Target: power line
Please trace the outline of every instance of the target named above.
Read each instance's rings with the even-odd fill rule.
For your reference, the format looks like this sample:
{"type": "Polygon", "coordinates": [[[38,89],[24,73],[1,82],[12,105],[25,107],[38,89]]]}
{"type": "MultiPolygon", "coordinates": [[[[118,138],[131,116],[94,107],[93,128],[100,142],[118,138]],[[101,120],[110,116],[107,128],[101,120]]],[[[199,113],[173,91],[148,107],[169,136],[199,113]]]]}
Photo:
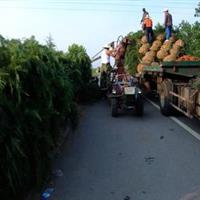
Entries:
{"type": "MultiPolygon", "coordinates": [[[[109,9],[100,7],[94,7],[96,8],[90,7],[91,8],[85,7],[80,8],[74,7],[63,7],[59,5],[57,5],[53,7],[49,6],[41,6],[37,7],[27,6],[1,6],[0,8],[4,8],[19,9],[59,9],[64,10],[73,9],[82,10],[82,9],[84,10],[85,8],[91,10],[114,10],[114,8],[109,9]]],[[[139,9],[135,9],[135,7],[132,9],[133,8],[129,9],[121,9],[119,10],[130,11],[140,11],[139,9]]],[[[186,9],[188,9],[188,7],[179,7],[181,10],[181,8],[186,9]]],[[[163,8],[159,6],[158,6],[155,8],[163,8]]],[[[178,8],[176,7],[167,7],[170,8],[178,8]]],[[[140,7],[139,5],[138,7],[140,7]]]]}
{"type": "MultiPolygon", "coordinates": [[[[136,3],[142,4],[140,5],[144,7],[146,6],[144,5],[148,5],[149,2],[147,2],[143,0],[107,0],[92,0],[57,0],[59,1],[53,0],[48,0],[46,1],[35,1],[35,3],[56,4],[98,4],[105,4],[103,5],[113,4],[128,5],[126,4],[133,5],[131,4],[136,5],[136,3]]],[[[169,4],[188,5],[194,4],[198,5],[196,4],[200,3],[195,0],[190,0],[189,2],[184,0],[175,0],[171,1],[159,2],[160,5],[165,4],[169,4]]],[[[32,3],[33,5],[34,1],[20,0],[0,0],[1,3],[10,3],[15,2],[15,3],[19,2],[32,3]]],[[[149,3],[152,5],[152,2],[149,3]]]]}
{"type": "MultiPolygon", "coordinates": [[[[101,7],[97,7],[94,5],[90,3],[84,4],[77,4],[71,3],[73,4],[70,4],[66,5],[68,4],[62,5],[63,4],[58,4],[43,6],[28,6],[30,5],[24,6],[20,6],[22,5],[16,6],[5,6],[3,7],[12,8],[24,8],[31,9],[33,8],[35,9],[44,8],[42,7],[50,9],[53,8],[53,9],[56,8],[69,8],[69,6],[78,6],[83,8],[87,6],[90,6],[91,9],[93,6],[95,6],[95,9],[101,7]],[[63,7],[64,6],[66,7],[63,7]]],[[[137,7],[141,8],[143,6],[139,5],[126,5],[110,4],[106,4],[108,5],[112,5],[114,6],[110,8],[113,9],[116,7],[120,7],[118,6],[125,7],[130,7],[128,8],[135,7],[133,8],[137,7]]],[[[189,7],[185,5],[181,4],[183,5],[177,6],[168,6],[168,8],[175,9],[173,8],[186,9],[194,9],[193,7],[189,7]]],[[[163,6],[157,5],[152,7],[157,8],[163,9],[163,6]]],[[[107,6],[104,4],[98,4],[101,6],[102,9],[102,6],[107,6]]],[[[1,7],[2,9],[2,6],[1,7]]]]}
{"type": "MultiPolygon", "coordinates": [[[[65,3],[72,2],[89,2],[93,3],[96,2],[100,2],[98,3],[102,2],[107,3],[105,2],[110,2],[119,3],[117,2],[126,3],[134,3],[138,2],[141,3],[139,2],[147,3],[146,1],[142,0],[133,0],[135,1],[131,0],[100,0],[102,1],[95,0],[91,1],[93,0],[73,0],[75,1],[69,0],[57,0],[59,1],[54,0],[50,0],[45,2],[61,2],[65,3]]],[[[180,3],[178,2],[186,3],[190,4],[191,2],[196,3],[196,2],[199,3],[195,0],[190,0],[189,2],[186,0],[187,1],[183,0],[173,0],[171,1],[164,1],[167,3],[172,3],[176,2],[180,3]]],[[[161,3],[160,1],[159,3],[161,3]]]]}
{"type": "MultiPolygon", "coordinates": [[[[95,0],[91,1],[87,0],[64,0],[57,0],[59,1],[51,0],[46,0],[45,2],[37,1],[41,4],[34,5],[33,1],[17,0],[0,0],[0,5],[2,1],[3,2],[22,2],[22,1],[26,2],[25,6],[20,5],[12,6],[12,4],[11,4],[7,6],[0,6],[0,8],[15,9],[24,9],[45,10],[52,10],[81,11],[103,11],[110,12],[108,11],[115,12],[127,12],[140,11],[135,8],[136,7],[140,8],[145,6],[144,5],[136,4],[134,3],[139,2],[141,3],[141,0],[135,0],[133,1],[127,0],[121,1],[123,0],[106,0],[108,1],[102,0],[101,1],[95,0]],[[43,2],[45,5],[42,4],[43,2]]],[[[196,9],[194,7],[190,7],[186,4],[184,3],[177,5],[173,3],[184,2],[186,1],[182,0],[174,0],[172,5],[168,6],[169,9],[177,9],[178,14],[179,13],[186,13],[181,11],[182,10],[196,9]]],[[[153,5],[152,7],[155,8],[162,10],[165,6],[162,4],[158,4],[160,5],[153,5]]],[[[146,6],[149,8],[151,7],[147,4],[146,6]]],[[[159,13],[161,12],[156,12],[159,13]]]]}
{"type": "MultiPolygon", "coordinates": [[[[73,6],[71,5],[78,6],[111,6],[115,7],[119,6],[124,7],[133,7],[131,6],[138,7],[144,7],[144,2],[143,4],[141,0],[130,1],[130,0],[107,0],[108,1],[102,0],[101,1],[95,0],[91,1],[87,0],[64,0],[57,0],[59,1],[52,0],[48,0],[44,2],[38,1],[37,5],[42,5],[40,4],[47,6],[73,6]]],[[[193,6],[191,7],[191,0],[190,3],[189,3],[183,0],[175,0],[167,7],[174,8],[183,8],[187,7],[188,9],[191,8],[192,10],[193,6]]],[[[17,0],[0,0],[0,3],[6,3],[10,4],[11,2],[15,2],[15,3],[19,2],[23,2],[27,4],[28,5],[34,5],[33,1],[17,0]]],[[[145,3],[147,7],[150,7],[151,6],[155,8],[156,7],[157,8],[166,7],[167,3],[166,1],[164,2],[158,4],[160,5],[154,5],[146,3],[145,3]]]]}
{"type": "MultiPolygon", "coordinates": [[[[144,5],[140,5],[136,4],[138,5],[131,4],[111,3],[105,3],[107,4],[101,3],[92,3],[88,2],[82,3],[78,2],[62,3],[55,2],[55,3],[49,5],[60,6],[72,6],[70,5],[79,6],[89,6],[87,5],[94,6],[113,6],[117,7],[115,6],[128,7],[134,7],[132,6],[136,7],[134,6],[139,7],[144,7],[144,5]]],[[[195,8],[192,6],[193,7],[189,7],[189,6],[185,4],[177,5],[176,4],[172,7],[175,8],[180,8],[184,7],[191,8],[195,8]]],[[[161,6],[163,5],[155,5],[152,7],[156,7],[160,8],[164,6],[165,5],[161,6]]]]}
{"type": "MultiPolygon", "coordinates": [[[[71,8],[55,7],[21,7],[23,6],[18,7],[4,6],[0,8],[9,9],[15,9],[32,10],[43,10],[60,11],[79,11],[88,12],[86,11],[95,12],[110,12],[115,13],[113,12],[124,13],[128,13],[139,12],[139,10],[133,9],[110,9],[90,8],[71,8]]],[[[177,10],[176,13],[181,14],[186,14],[186,12],[184,12],[181,10],[177,10]]],[[[159,14],[162,12],[154,11],[153,14],[159,14]]],[[[169,7],[170,10],[173,7],[169,7]]],[[[189,10],[186,8],[185,8],[185,9],[189,10]]]]}
{"type": "MultiPolygon", "coordinates": [[[[111,4],[115,4],[126,5],[128,3],[130,5],[137,3],[141,3],[141,6],[144,6],[144,3],[147,4],[149,3],[147,2],[143,2],[142,4],[142,0],[137,0],[133,1],[127,0],[109,0],[105,1],[105,0],[100,1],[96,0],[92,1],[86,0],[69,0],[65,1],[61,0],[56,1],[54,0],[50,0],[48,1],[44,1],[42,2],[40,1],[36,2],[35,0],[35,4],[36,3],[40,2],[38,3],[53,4],[89,4],[87,3],[94,4],[105,4],[103,5],[111,4]]],[[[195,3],[199,4],[196,1],[192,2],[192,0],[189,2],[182,0],[173,0],[175,1],[168,2],[167,1],[158,3],[160,4],[164,3],[165,4],[169,3],[183,5],[191,5],[191,3],[195,3]]],[[[34,3],[33,1],[17,0],[0,0],[0,2],[8,3],[11,2],[23,2],[23,1],[27,3],[34,3]]]]}

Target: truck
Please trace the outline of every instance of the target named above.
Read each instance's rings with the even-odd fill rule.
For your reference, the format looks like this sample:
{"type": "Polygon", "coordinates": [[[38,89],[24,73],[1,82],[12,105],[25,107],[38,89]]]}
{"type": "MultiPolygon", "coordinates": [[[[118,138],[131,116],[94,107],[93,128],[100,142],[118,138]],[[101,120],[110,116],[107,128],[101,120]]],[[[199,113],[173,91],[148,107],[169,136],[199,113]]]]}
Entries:
{"type": "MultiPolygon", "coordinates": [[[[125,55],[128,45],[133,43],[127,37],[119,36],[116,42],[112,42],[107,45],[111,47],[112,50],[110,50],[115,61],[114,67],[106,72],[102,72],[99,77],[100,81],[100,88],[105,97],[106,95],[111,105],[111,117],[115,117],[119,116],[120,112],[124,110],[133,110],[137,116],[143,116],[144,110],[143,95],[142,91],[139,86],[137,78],[134,77],[127,73],[125,69],[125,55]]],[[[100,50],[92,59],[92,63],[98,60],[102,57],[98,55],[104,50],[100,50]]]]}
{"type": "Polygon", "coordinates": [[[129,74],[125,68],[125,56],[128,45],[132,44],[132,42],[126,37],[119,37],[117,41],[118,41],[114,51],[115,65],[115,69],[110,84],[110,91],[108,88],[108,95],[107,95],[110,100],[111,104],[111,114],[113,117],[117,117],[119,113],[120,110],[133,110],[136,114],[138,116],[143,116],[144,108],[143,99],[143,95],[142,91],[139,86],[138,81],[137,79],[129,74]]]}
{"type": "Polygon", "coordinates": [[[111,86],[111,91],[112,92],[108,93],[108,98],[110,99],[111,105],[111,113],[112,117],[117,117],[119,113],[119,110],[134,110],[137,116],[143,116],[144,108],[143,95],[142,91],[139,86],[138,83],[137,79],[133,77],[126,74],[115,74],[111,86]]]}
{"type": "Polygon", "coordinates": [[[200,72],[200,61],[175,61],[173,62],[164,62],[158,66],[145,66],[143,70],[141,79],[143,83],[144,81],[150,84],[154,90],[155,89],[159,97],[160,110],[163,115],[167,116],[174,115],[177,111],[182,113],[190,118],[196,117],[200,120],[200,90],[198,87],[194,87],[194,83],[197,79],[200,72]]]}

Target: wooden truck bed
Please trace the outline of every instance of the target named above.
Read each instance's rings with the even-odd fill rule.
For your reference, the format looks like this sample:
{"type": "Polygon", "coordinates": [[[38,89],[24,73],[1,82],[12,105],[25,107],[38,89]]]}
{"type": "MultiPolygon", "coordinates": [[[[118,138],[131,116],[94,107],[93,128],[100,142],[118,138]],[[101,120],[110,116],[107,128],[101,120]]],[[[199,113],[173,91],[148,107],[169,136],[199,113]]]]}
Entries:
{"type": "Polygon", "coordinates": [[[164,62],[159,66],[145,66],[144,69],[144,74],[159,74],[159,75],[167,77],[168,76],[173,77],[178,79],[182,77],[193,78],[199,74],[200,72],[200,62],[198,61],[180,61],[176,62],[164,62]]]}
{"type": "Polygon", "coordinates": [[[200,118],[200,89],[193,89],[190,84],[190,80],[196,78],[197,75],[200,74],[200,61],[180,61],[178,62],[164,62],[159,66],[145,66],[143,75],[145,79],[151,81],[155,81],[157,85],[157,91],[161,97],[165,97],[171,100],[170,101],[169,104],[177,110],[181,112],[187,116],[191,118],[194,116],[200,118]]]}

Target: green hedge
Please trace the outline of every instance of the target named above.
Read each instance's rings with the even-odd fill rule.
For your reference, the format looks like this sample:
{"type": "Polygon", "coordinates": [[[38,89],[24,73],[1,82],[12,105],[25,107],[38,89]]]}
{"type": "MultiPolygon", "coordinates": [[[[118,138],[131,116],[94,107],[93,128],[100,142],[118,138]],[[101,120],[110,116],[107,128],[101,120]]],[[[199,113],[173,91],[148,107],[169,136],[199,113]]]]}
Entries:
{"type": "Polygon", "coordinates": [[[80,91],[85,90],[85,84],[88,84],[91,77],[91,62],[84,48],[75,44],[70,47],[66,53],[56,51],[52,45],[42,45],[37,42],[34,37],[23,41],[17,40],[6,40],[1,35],[0,40],[0,164],[0,199],[7,199],[12,198],[16,194],[22,194],[34,185],[41,186],[49,173],[51,164],[51,152],[55,148],[60,129],[66,121],[71,121],[75,125],[77,118],[77,109],[75,99],[81,98],[80,91]]]}

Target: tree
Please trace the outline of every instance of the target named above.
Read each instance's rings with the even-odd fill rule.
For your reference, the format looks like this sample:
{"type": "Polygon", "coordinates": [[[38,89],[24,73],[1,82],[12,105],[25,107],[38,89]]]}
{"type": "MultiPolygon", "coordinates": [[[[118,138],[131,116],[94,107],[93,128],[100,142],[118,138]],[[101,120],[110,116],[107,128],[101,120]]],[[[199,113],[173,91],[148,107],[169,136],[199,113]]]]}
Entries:
{"type": "Polygon", "coordinates": [[[125,66],[129,73],[132,74],[136,73],[136,67],[139,61],[140,56],[138,52],[140,40],[141,36],[142,38],[143,33],[142,31],[138,31],[134,33],[133,32],[129,33],[128,36],[129,40],[133,41],[132,42],[132,44],[128,46],[125,57],[125,66]]]}
{"type": "Polygon", "coordinates": [[[75,44],[71,44],[73,45],[69,46],[68,51],[66,54],[66,61],[67,65],[66,69],[68,73],[70,78],[72,81],[74,86],[75,94],[80,94],[81,91],[86,87],[89,82],[91,78],[91,61],[89,57],[86,52],[85,48],[83,46],[75,44]]]}
{"type": "Polygon", "coordinates": [[[177,28],[177,38],[181,39],[185,42],[184,53],[187,54],[200,57],[200,48],[199,50],[200,42],[200,22],[196,22],[193,24],[188,23],[190,22],[182,21],[177,28]]]}
{"type": "Polygon", "coordinates": [[[195,15],[193,16],[198,17],[200,17],[200,3],[199,1],[198,6],[199,7],[195,8],[195,15]]]}
{"type": "Polygon", "coordinates": [[[53,43],[53,39],[50,33],[46,40],[46,46],[51,49],[54,49],[55,48],[55,44],[53,43]]]}
{"type": "Polygon", "coordinates": [[[0,130],[0,199],[17,199],[18,194],[22,200],[21,196],[34,185],[40,186],[46,181],[51,169],[51,159],[53,150],[57,145],[60,132],[66,121],[75,125],[78,116],[74,92],[74,88],[79,86],[81,82],[88,82],[91,75],[90,60],[83,46],[74,45],[70,47],[68,53],[60,52],[56,50],[50,37],[46,45],[41,45],[33,36],[29,39],[20,40],[12,39],[13,40],[4,39],[0,34],[0,130]],[[77,70],[80,75],[80,82],[74,82],[75,76],[69,76],[69,71],[77,70]]]}
{"type": "Polygon", "coordinates": [[[155,35],[162,33],[164,33],[165,29],[164,25],[162,25],[159,23],[155,25],[154,32],[155,35]]]}

